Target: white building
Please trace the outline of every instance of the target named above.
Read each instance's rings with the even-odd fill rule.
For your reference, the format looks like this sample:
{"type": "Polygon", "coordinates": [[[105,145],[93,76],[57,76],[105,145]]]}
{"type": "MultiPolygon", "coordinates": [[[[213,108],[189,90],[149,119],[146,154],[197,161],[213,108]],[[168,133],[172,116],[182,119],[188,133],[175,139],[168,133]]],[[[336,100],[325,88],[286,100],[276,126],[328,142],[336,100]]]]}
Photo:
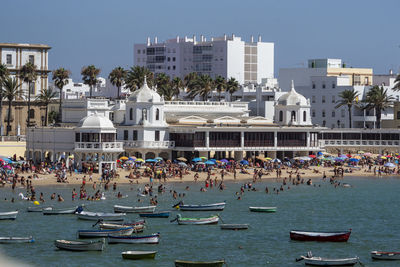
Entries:
{"type": "Polygon", "coordinates": [[[146,67],[157,75],[159,73],[165,73],[171,77],[179,77],[183,79],[185,75],[191,72],[196,72],[200,74],[207,74],[214,78],[219,75],[228,79],[234,77],[240,84],[249,83],[261,83],[263,78],[274,78],[274,43],[262,42],[260,35],[256,41],[252,36],[250,42],[246,42],[232,34],[232,36],[227,36],[212,38],[208,41],[202,34],[198,41],[195,35],[191,38],[186,37],[182,38],[178,37],[159,43],[156,36],[153,43],[148,37],[147,43],[134,45],[134,65],[146,67]]]}
{"type": "Polygon", "coordinates": [[[23,83],[23,82],[19,77],[19,71],[23,65],[24,65],[28,62],[30,62],[36,66],[37,70],[37,78],[36,82],[31,84],[31,97],[34,99],[35,96],[39,94],[41,90],[48,87],[48,73],[51,72],[48,68],[48,52],[51,48],[50,46],[42,44],[32,44],[10,43],[0,43],[0,64],[5,64],[9,70],[12,77],[16,77],[19,84],[21,84],[21,88],[24,90],[26,95],[28,95],[28,84],[23,83]]]}

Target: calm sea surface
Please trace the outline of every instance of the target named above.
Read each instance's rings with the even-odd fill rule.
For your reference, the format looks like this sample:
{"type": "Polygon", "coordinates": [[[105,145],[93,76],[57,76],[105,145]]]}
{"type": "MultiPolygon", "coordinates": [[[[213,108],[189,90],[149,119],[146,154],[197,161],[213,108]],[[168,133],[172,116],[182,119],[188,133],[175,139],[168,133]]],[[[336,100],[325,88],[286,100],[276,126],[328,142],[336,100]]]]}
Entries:
{"type": "MultiPolygon", "coordinates": [[[[349,257],[357,255],[366,266],[400,266],[400,262],[372,261],[369,254],[370,250],[389,250],[400,251],[400,217],[399,206],[400,178],[354,178],[343,179],[354,187],[350,188],[335,188],[327,182],[319,181],[315,182],[317,187],[304,185],[294,186],[278,195],[263,193],[266,185],[270,191],[281,184],[271,182],[256,183],[255,187],[260,191],[244,193],[242,200],[237,200],[235,193],[240,187],[240,183],[227,183],[227,190],[220,192],[216,188],[202,194],[199,190],[203,183],[189,184],[191,190],[185,191],[186,184],[167,184],[168,193],[159,195],[159,210],[172,210],[171,206],[176,203],[169,192],[170,189],[187,193],[183,199],[186,204],[205,204],[227,200],[226,208],[220,215],[225,223],[250,223],[250,230],[238,231],[230,231],[220,230],[219,225],[187,226],[169,222],[176,216],[177,211],[173,211],[169,219],[156,218],[148,219],[148,226],[144,233],[161,232],[160,244],[156,245],[113,244],[107,246],[103,252],[73,252],[57,250],[53,245],[54,239],[75,239],[77,229],[91,229],[93,222],[80,220],[73,215],[44,216],[40,213],[27,213],[26,209],[30,203],[23,201],[11,203],[3,198],[17,197],[19,192],[25,193],[25,189],[17,189],[14,194],[8,189],[0,189],[0,210],[5,211],[18,209],[20,213],[15,221],[0,221],[0,236],[26,236],[31,235],[36,239],[34,244],[16,244],[0,245],[0,250],[9,257],[18,259],[34,266],[173,266],[174,259],[199,260],[212,260],[224,258],[230,266],[304,266],[303,262],[295,262],[295,258],[311,250],[315,256],[338,257],[349,257]],[[338,243],[294,242],[289,239],[290,229],[309,230],[344,230],[349,228],[353,230],[348,243],[338,243]],[[143,261],[122,260],[121,252],[128,250],[157,250],[156,259],[143,261]],[[248,206],[278,206],[277,213],[253,213],[248,211],[248,206]]],[[[121,186],[117,189],[129,197],[122,199],[117,199],[113,190],[106,192],[106,200],[93,202],[81,201],[71,202],[71,185],[60,185],[55,187],[37,187],[37,193],[44,192],[47,201],[45,205],[52,204],[56,207],[67,207],[83,203],[88,204],[87,209],[93,211],[112,212],[115,204],[132,206],[137,205],[136,190],[138,186],[121,186]],[[60,204],[49,200],[51,192],[60,193],[66,201],[60,204]]],[[[180,212],[185,216],[208,216],[216,212],[180,212]]],[[[127,214],[127,220],[138,220],[137,214],[127,214]]],[[[93,190],[88,186],[91,195],[93,190]]],[[[147,197],[144,204],[148,204],[147,197]]]]}

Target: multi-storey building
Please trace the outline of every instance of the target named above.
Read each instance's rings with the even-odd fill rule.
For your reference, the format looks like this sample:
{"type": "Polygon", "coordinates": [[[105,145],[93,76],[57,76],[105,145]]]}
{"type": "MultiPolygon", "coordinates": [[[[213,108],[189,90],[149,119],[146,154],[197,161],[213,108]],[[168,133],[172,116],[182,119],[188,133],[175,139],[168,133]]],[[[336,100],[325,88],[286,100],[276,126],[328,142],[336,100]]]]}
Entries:
{"type": "Polygon", "coordinates": [[[134,44],[134,64],[140,66],[144,66],[157,75],[159,73],[164,73],[172,77],[179,77],[183,79],[185,75],[191,72],[196,72],[200,74],[207,74],[214,78],[219,75],[226,78],[235,78],[240,84],[249,83],[260,83],[263,78],[274,78],[274,43],[262,42],[260,35],[256,42],[252,36],[250,42],[245,42],[241,38],[234,35],[230,36],[225,35],[222,37],[212,38],[208,40],[202,35],[198,41],[195,35],[191,38],[186,37],[182,38],[179,37],[159,43],[157,36],[152,43],[148,37],[146,44],[134,44]]]}
{"type": "Polygon", "coordinates": [[[41,90],[48,87],[48,74],[50,71],[48,68],[48,52],[51,48],[50,46],[42,44],[28,44],[6,43],[0,43],[0,64],[5,64],[9,70],[12,76],[16,78],[21,87],[26,93],[27,96],[28,90],[28,85],[21,80],[19,76],[19,72],[22,66],[29,62],[35,65],[37,69],[37,78],[36,82],[31,84],[31,94],[33,97],[39,94],[41,90]]]}

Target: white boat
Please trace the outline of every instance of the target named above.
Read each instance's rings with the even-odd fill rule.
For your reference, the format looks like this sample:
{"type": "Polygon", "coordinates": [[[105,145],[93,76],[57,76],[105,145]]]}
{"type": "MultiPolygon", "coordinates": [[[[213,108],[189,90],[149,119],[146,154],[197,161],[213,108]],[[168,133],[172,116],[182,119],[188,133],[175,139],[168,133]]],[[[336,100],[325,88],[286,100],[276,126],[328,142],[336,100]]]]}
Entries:
{"type": "Polygon", "coordinates": [[[131,235],[133,232],[133,227],[123,227],[125,228],[114,229],[94,230],[78,230],[78,232],[77,233],[79,238],[83,238],[100,237],[106,237],[109,235],[121,236],[122,235],[131,235]]]}
{"type": "Polygon", "coordinates": [[[65,240],[55,240],[54,244],[57,248],[65,250],[78,251],[101,251],[104,249],[105,245],[105,239],[103,238],[102,240],[98,241],[85,241],[65,240]]]}
{"type": "Polygon", "coordinates": [[[31,236],[27,237],[0,237],[0,243],[4,244],[13,243],[33,243],[34,241],[33,237],[31,236]]]}
{"type": "Polygon", "coordinates": [[[57,209],[50,207],[48,208],[44,208],[43,211],[43,215],[58,215],[73,214],[75,213],[78,207],[74,207],[68,208],[57,209]]]}
{"type": "Polygon", "coordinates": [[[222,211],[225,207],[226,203],[224,202],[220,202],[222,203],[205,204],[201,205],[186,205],[182,203],[176,205],[176,207],[183,211],[222,211]]]}
{"type": "Polygon", "coordinates": [[[125,243],[144,244],[157,244],[159,243],[160,233],[156,233],[154,234],[143,236],[117,236],[109,235],[108,238],[108,243],[125,243]]]}
{"type": "Polygon", "coordinates": [[[371,251],[371,255],[372,259],[377,260],[400,260],[400,252],[394,252],[376,251],[371,251]]]}
{"type": "Polygon", "coordinates": [[[15,220],[18,214],[18,211],[12,211],[8,212],[0,212],[0,220],[15,220]]]}
{"type": "Polygon", "coordinates": [[[110,221],[122,221],[126,215],[126,213],[111,213],[95,212],[83,211],[79,213],[75,213],[79,219],[86,220],[99,221],[97,220],[110,221]]]}
{"type": "Polygon", "coordinates": [[[302,259],[304,259],[306,265],[317,266],[352,266],[358,263],[359,262],[359,258],[358,257],[348,258],[335,258],[335,259],[319,257],[308,257],[302,256],[302,259]]]}
{"type": "Polygon", "coordinates": [[[179,225],[198,225],[213,224],[217,224],[219,220],[219,216],[216,215],[208,217],[200,218],[184,218],[179,214],[178,214],[176,219],[174,220],[177,220],[179,225]]]}
{"type": "Polygon", "coordinates": [[[114,212],[117,213],[131,213],[148,212],[154,212],[156,206],[146,206],[134,207],[126,206],[114,205],[114,212]]]}
{"type": "Polygon", "coordinates": [[[104,223],[100,223],[99,226],[101,230],[110,229],[118,229],[126,227],[131,227],[133,228],[133,232],[136,233],[143,232],[145,226],[143,225],[145,224],[129,225],[122,224],[104,223]]]}
{"type": "Polygon", "coordinates": [[[27,208],[27,212],[41,212],[45,209],[51,209],[51,207],[44,207],[46,208],[42,207],[34,206],[33,207],[29,207],[27,208]]]}

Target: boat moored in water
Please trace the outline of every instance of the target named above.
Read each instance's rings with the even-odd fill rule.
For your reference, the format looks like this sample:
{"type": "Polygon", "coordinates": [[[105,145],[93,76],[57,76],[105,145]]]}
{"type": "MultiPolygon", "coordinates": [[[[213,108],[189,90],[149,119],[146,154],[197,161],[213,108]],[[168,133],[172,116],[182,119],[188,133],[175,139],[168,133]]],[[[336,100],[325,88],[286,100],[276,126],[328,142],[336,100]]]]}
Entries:
{"type": "Polygon", "coordinates": [[[34,238],[31,236],[27,237],[0,237],[0,242],[1,244],[18,243],[32,243],[34,242],[34,238]]]}
{"type": "Polygon", "coordinates": [[[305,256],[300,257],[304,260],[306,265],[315,266],[353,266],[359,262],[359,258],[358,257],[346,258],[330,258],[316,257],[310,256],[312,257],[306,256],[305,256]]]}
{"type": "Polygon", "coordinates": [[[377,260],[400,260],[400,252],[395,252],[377,251],[371,251],[371,255],[372,259],[377,260]]]}
{"type": "Polygon", "coordinates": [[[114,229],[94,230],[78,230],[78,232],[77,233],[79,238],[83,238],[100,237],[107,237],[108,235],[123,236],[130,235],[134,232],[133,227],[123,227],[125,228],[114,229]]]}
{"type": "Polygon", "coordinates": [[[194,205],[186,205],[181,202],[173,206],[174,207],[179,209],[183,211],[220,211],[224,210],[226,203],[227,202],[216,203],[212,204],[194,205]]]}
{"type": "Polygon", "coordinates": [[[215,215],[209,217],[199,218],[183,218],[179,213],[174,221],[177,220],[178,224],[181,225],[196,225],[213,224],[217,224],[219,220],[219,216],[215,215]]]}
{"type": "Polygon", "coordinates": [[[63,250],[78,251],[100,251],[104,250],[105,244],[105,239],[103,238],[102,240],[98,241],[85,241],[65,240],[55,240],[54,245],[58,248],[63,250]]]}
{"type": "Polygon", "coordinates": [[[252,212],[261,212],[272,213],[277,211],[277,207],[249,207],[249,210],[252,212]]]}
{"type": "Polygon", "coordinates": [[[220,227],[223,230],[247,230],[249,228],[249,224],[221,224],[220,227]]]}
{"type": "Polygon", "coordinates": [[[159,243],[160,233],[154,233],[154,234],[142,236],[119,236],[109,235],[108,238],[108,243],[124,243],[143,244],[157,244],[159,243]]]}
{"type": "Polygon", "coordinates": [[[75,213],[79,219],[85,220],[100,221],[98,220],[109,221],[122,221],[126,215],[126,213],[112,213],[94,212],[82,211],[81,213],[77,212],[75,213]]]}
{"type": "Polygon", "coordinates": [[[0,220],[15,220],[18,214],[18,211],[11,211],[7,212],[0,212],[0,220]]]}
{"type": "Polygon", "coordinates": [[[225,260],[209,261],[205,262],[201,261],[189,261],[179,260],[175,260],[175,267],[221,267],[225,264],[225,260]]]}
{"type": "Polygon", "coordinates": [[[302,241],[308,241],[329,242],[347,242],[349,238],[351,233],[351,229],[347,231],[325,232],[320,232],[304,231],[294,230],[290,231],[290,238],[291,240],[302,241]]]}
{"type": "Polygon", "coordinates": [[[143,232],[144,228],[145,228],[144,224],[131,225],[127,224],[122,224],[104,223],[100,223],[99,226],[101,230],[108,229],[118,229],[126,227],[131,227],[133,228],[133,232],[136,233],[143,232]]]}
{"type": "Polygon", "coordinates": [[[154,212],[156,206],[146,206],[132,207],[128,206],[114,205],[114,212],[117,213],[131,213],[148,212],[154,212]]]}
{"type": "Polygon", "coordinates": [[[170,214],[170,212],[168,211],[162,211],[158,212],[145,212],[139,213],[139,216],[142,217],[159,218],[168,218],[170,214]]]}
{"type": "Polygon", "coordinates": [[[123,259],[137,260],[142,259],[154,259],[157,252],[158,251],[126,251],[121,253],[123,259]]]}
{"type": "Polygon", "coordinates": [[[47,208],[44,208],[43,211],[43,215],[59,215],[74,214],[78,208],[78,207],[65,208],[59,209],[55,209],[51,207],[47,208]]]}

